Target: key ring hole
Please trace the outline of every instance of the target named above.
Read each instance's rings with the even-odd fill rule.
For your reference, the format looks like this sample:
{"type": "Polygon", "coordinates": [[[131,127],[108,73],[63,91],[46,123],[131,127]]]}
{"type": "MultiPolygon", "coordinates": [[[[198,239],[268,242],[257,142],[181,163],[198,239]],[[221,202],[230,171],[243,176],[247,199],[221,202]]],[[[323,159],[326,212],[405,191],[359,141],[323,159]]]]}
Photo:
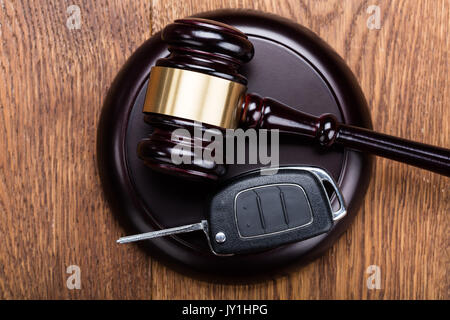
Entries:
{"type": "Polygon", "coordinates": [[[335,199],[336,195],[336,193],[333,186],[330,182],[326,180],[322,180],[322,182],[327,193],[327,195],[330,201],[331,206],[334,212],[336,212],[341,209],[342,206],[339,201],[332,201],[335,199]]]}

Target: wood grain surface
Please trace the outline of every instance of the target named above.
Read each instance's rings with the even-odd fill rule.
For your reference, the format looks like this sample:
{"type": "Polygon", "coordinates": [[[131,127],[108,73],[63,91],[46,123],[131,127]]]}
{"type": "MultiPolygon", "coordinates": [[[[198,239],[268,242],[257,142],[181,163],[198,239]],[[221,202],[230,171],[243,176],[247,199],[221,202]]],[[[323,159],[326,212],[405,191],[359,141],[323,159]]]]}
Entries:
{"type": "Polygon", "coordinates": [[[253,8],[287,17],[311,29],[331,45],[345,60],[357,77],[369,102],[374,128],[379,131],[423,142],[450,148],[449,60],[450,0],[371,0],[367,1],[315,0],[166,1],[108,0],[26,1],[0,0],[0,298],[69,299],[170,299],[195,298],[218,299],[449,299],[449,219],[450,199],[449,178],[387,160],[377,159],[375,172],[363,205],[353,225],[325,255],[306,266],[282,277],[251,285],[226,285],[203,282],[179,274],[165,267],[134,246],[117,246],[114,240],[125,233],[112,215],[103,195],[96,165],[96,129],[105,95],[116,73],[135,49],[151,35],[173,20],[202,11],[220,8],[253,8]],[[81,290],[69,290],[66,285],[68,265],[78,265],[81,269],[81,290]],[[369,290],[366,284],[369,265],[379,265],[381,273],[381,289],[369,290]],[[81,29],[70,30],[66,25],[69,5],[80,6],[81,29]],[[381,15],[381,28],[372,30],[367,27],[369,5],[379,5],[381,15]]]}

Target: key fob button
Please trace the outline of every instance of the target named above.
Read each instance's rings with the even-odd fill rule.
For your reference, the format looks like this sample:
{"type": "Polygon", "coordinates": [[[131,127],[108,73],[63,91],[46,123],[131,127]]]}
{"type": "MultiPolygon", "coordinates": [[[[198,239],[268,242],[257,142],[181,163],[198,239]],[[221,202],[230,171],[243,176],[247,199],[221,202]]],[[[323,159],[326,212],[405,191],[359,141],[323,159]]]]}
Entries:
{"type": "Polygon", "coordinates": [[[253,189],[256,194],[256,199],[259,205],[261,220],[264,224],[264,233],[268,234],[288,229],[283,212],[283,207],[280,196],[280,192],[278,188],[274,186],[269,186],[253,189]]]}
{"type": "Polygon", "coordinates": [[[239,193],[236,197],[235,205],[236,207],[236,218],[239,232],[242,237],[250,237],[259,235],[264,234],[264,230],[263,225],[261,222],[260,210],[258,209],[257,194],[251,190],[246,190],[239,193]]]}
{"type": "Polygon", "coordinates": [[[252,237],[265,234],[280,232],[306,225],[312,222],[312,214],[310,206],[304,190],[301,186],[293,184],[277,184],[248,189],[240,192],[236,195],[235,206],[235,211],[239,235],[242,237],[252,237]]]}
{"type": "Polygon", "coordinates": [[[280,186],[281,196],[284,202],[286,215],[288,219],[288,224],[289,228],[293,228],[307,225],[313,222],[313,217],[310,204],[305,192],[303,188],[297,185],[295,186],[290,185],[288,186],[280,186]]]}

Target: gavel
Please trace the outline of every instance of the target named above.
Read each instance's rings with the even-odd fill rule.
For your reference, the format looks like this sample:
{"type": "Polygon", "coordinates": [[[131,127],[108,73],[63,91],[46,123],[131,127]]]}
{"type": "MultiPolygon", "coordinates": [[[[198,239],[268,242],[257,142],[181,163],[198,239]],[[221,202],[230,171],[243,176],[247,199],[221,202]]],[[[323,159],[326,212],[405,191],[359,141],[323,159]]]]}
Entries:
{"type": "MultiPolygon", "coordinates": [[[[190,132],[196,129],[204,131],[212,129],[220,130],[241,128],[272,129],[299,135],[310,139],[312,143],[328,148],[337,145],[354,150],[384,157],[409,164],[450,177],[450,150],[421,143],[411,141],[366,129],[341,123],[330,113],[318,117],[298,111],[273,99],[247,93],[247,80],[239,71],[240,67],[251,60],[254,54],[254,48],[246,35],[234,27],[215,21],[196,18],[175,20],[161,31],[161,39],[167,44],[170,53],[167,57],[159,59],[151,70],[143,111],[145,121],[154,130],[138,144],[138,155],[149,168],[185,177],[216,180],[226,173],[226,165],[204,160],[191,163],[174,164],[170,157],[177,143],[171,139],[173,131],[182,127],[190,132]]],[[[196,148],[205,148],[207,142],[198,137],[192,137],[186,142],[192,145],[192,151],[196,148]]]]}

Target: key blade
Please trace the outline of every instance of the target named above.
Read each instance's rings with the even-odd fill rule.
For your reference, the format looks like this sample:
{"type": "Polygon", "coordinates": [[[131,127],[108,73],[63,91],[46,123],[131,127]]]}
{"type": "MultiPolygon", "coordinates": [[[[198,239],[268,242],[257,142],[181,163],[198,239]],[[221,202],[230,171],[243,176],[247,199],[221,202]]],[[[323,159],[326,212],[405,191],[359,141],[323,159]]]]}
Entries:
{"type": "Polygon", "coordinates": [[[202,220],[201,222],[193,224],[177,227],[165,229],[160,230],[156,231],[133,235],[119,238],[116,242],[122,244],[129,243],[139,241],[146,240],[159,237],[167,236],[176,234],[185,233],[201,230],[206,232],[208,225],[207,220],[202,220]]]}

